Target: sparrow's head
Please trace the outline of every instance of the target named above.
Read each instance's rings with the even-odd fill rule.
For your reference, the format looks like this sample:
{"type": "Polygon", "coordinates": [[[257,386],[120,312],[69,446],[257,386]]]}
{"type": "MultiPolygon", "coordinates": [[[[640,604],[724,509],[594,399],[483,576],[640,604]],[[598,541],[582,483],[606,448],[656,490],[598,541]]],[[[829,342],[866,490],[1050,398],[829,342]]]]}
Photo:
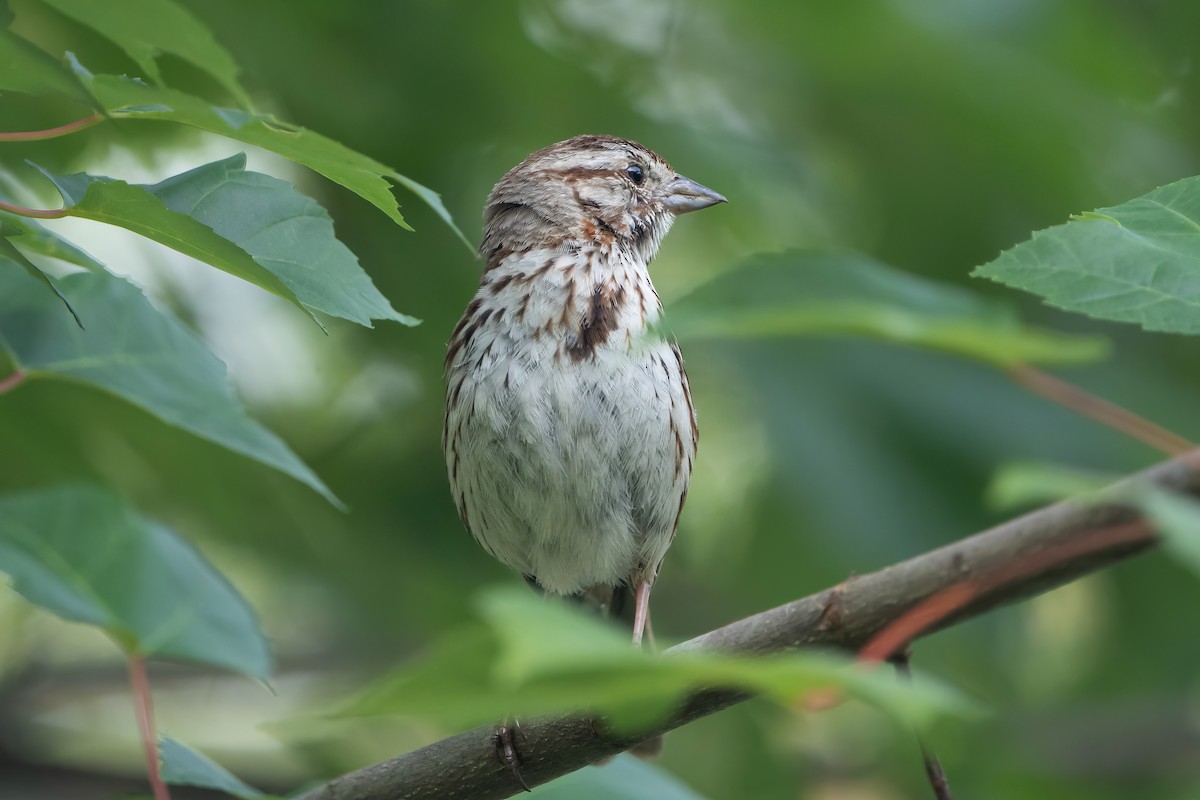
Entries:
{"type": "Polygon", "coordinates": [[[585,135],[559,142],[534,153],[507,173],[493,188],[484,212],[485,234],[481,250],[485,258],[500,249],[512,250],[574,242],[624,247],[649,262],[676,216],[726,201],[721,195],[675,172],[663,158],[636,142],[611,136],[585,135]]]}

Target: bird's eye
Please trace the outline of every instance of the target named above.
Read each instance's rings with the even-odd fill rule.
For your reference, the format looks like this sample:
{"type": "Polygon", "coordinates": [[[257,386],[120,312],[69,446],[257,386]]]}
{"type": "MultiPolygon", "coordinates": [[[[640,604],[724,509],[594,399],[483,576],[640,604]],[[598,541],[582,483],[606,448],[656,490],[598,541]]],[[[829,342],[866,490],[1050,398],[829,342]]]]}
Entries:
{"type": "Polygon", "coordinates": [[[644,172],[641,166],[632,163],[626,170],[627,174],[635,185],[641,185],[644,180],[644,172]]]}

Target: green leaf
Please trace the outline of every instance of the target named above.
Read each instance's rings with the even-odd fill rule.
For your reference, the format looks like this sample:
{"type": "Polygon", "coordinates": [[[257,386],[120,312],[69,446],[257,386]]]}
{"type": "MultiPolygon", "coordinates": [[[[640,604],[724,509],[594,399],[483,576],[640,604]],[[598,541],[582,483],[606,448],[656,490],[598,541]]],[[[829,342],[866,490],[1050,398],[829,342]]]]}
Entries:
{"type": "Polygon", "coordinates": [[[8,226],[13,232],[9,235],[20,236],[19,243],[25,250],[44,256],[53,258],[94,271],[105,271],[105,266],[69,241],[54,233],[35,221],[0,211],[0,226],[8,226]]]}
{"type": "Polygon", "coordinates": [[[1008,464],[1001,467],[993,477],[987,491],[989,505],[998,510],[1009,510],[1019,507],[1046,503],[1074,497],[1084,502],[1098,502],[1100,494],[1110,488],[1119,477],[1083,471],[1051,464],[1029,462],[1008,464]]]}
{"type": "Polygon", "coordinates": [[[1038,232],[973,273],[1041,296],[1050,305],[1102,319],[1140,324],[1146,330],[1200,335],[1200,177],[1192,177],[1155,189],[1150,193],[1113,207],[1085,213],[1067,223],[1038,232]]]}
{"type": "Polygon", "coordinates": [[[93,105],[92,99],[68,69],[52,56],[27,40],[15,34],[6,27],[0,27],[0,91],[14,91],[32,95],[59,94],[89,106],[93,105]]]}
{"type": "Polygon", "coordinates": [[[238,68],[230,53],[219,44],[205,26],[185,8],[170,0],[41,0],[46,4],[109,39],[122,48],[157,85],[163,83],[156,59],[161,54],[173,55],[208,73],[243,107],[251,106],[248,97],[238,81],[238,68]]]}
{"type": "Polygon", "coordinates": [[[72,486],[0,496],[0,570],[11,577],[14,589],[26,599],[64,618],[101,627],[129,654],[177,658],[224,667],[267,680],[271,667],[270,651],[253,613],[242,597],[192,546],[164,526],[144,519],[109,492],[90,487],[72,486]]]}
{"type": "Polygon", "coordinates": [[[269,116],[213,106],[201,99],[177,90],[151,86],[128,78],[108,75],[93,75],[76,65],[76,73],[113,117],[126,119],[165,120],[187,125],[269,150],[306,166],[354,192],[381,210],[401,226],[411,229],[405,221],[385,177],[394,173],[390,168],[337,142],[306,129],[285,124],[269,116]]]}
{"type": "Polygon", "coordinates": [[[277,276],[305,306],[370,327],[372,319],[389,319],[413,326],[419,320],[396,312],[386,298],[380,294],[351,251],[336,238],[330,216],[318,203],[295,191],[290,183],[258,173],[245,171],[245,156],[241,154],[205,165],[145,188],[173,211],[186,214],[245,250],[265,269],[277,276]]]}
{"type": "Polygon", "coordinates": [[[89,325],[86,333],[73,324],[38,284],[20,272],[0,272],[0,342],[18,367],[32,378],[45,377],[79,381],[110,392],[150,412],[164,421],[286,473],[316,490],[337,506],[341,504],[323,482],[276,436],[248,416],[229,385],[224,364],[209,352],[204,343],[176,320],[157,311],[133,284],[107,273],[82,273],[66,276],[59,281],[62,290],[89,325]]]}
{"type": "Polygon", "coordinates": [[[484,620],[446,636],[424,660],[388,676],[357,696],[338,712],[339,716],[407,715],[455,726],[483,723],[514,714],[527,717],[544,714],[594,713],[619,732],[649,726],[667,716],[686,695],[705,687],[739,688],[763,693],[792,708],[811,691],[839,688],[914,726],[924,727],[943,714],[972,712],[972,704],[948,689],[921,676],[911,685],[895,681],[890,671],[864,670],[847,657],[815,651],[748,657],[687,651],[651,656],[636,649],[615,628],[576,609],[549,603],[523,590],[502,589],[483,594],[479,606],[484,620]]]}
{"type": "Polygon", "coordinates": [[[863,255],[836,252],[792,251],[758,255],[670,304],[665,324],[680,338],[746,338],[809,335],[854,335],[937,349],[1004,367],[1022,363],[1074,363],[1098,360],[1107,352],[1104,340],[1065,335],[1024,326],[1010,308],[989,302],[966,290],[933,282],[895,270],[863,255]]]}
{"type": "Polygon", "coordinates": [[[245,156],[241,154],[188,171],[151,186],[133,186],[106,178],[80,174],[61,176],[46,173],[58,188],[73,215],[115,224],[142,234],[280,294],[310,308],[370,327],[372,319],[388,319],[411,325],[420,321],[395,311],[359,265],[353,253],[336,238],[330,217],[318,203],[296,192],[288,182],[245,170],[245,156]]]}
{"type": "Polygon", "coordinates": [[[246,800],[255,800],[266,797],[264,793],[250,786],[207,757],[169,737],[161,736],[158,743],[162,779],[172,785],[199,787],[219,791],[246,800]]]}
{"type": "Polygon", "coordinates": [[[304,308],[292,290],[242,248],[215,232],[212,228],[185,214],[171,209],[154,192],[156,187],[132,185],[119,180],[80,173],[61,177],[42,170],[58,189],[63,198],[67,215],[103,222],[130,230],[249,282],[304,308]]]}
{"type": "Polygon", "coordinates": [[[604,766],[589,766],[534,789],[529,796],[541,800],[704,800],[704,796],[696,792],[664,769],[623,753],[604,766]]]}
{"type": "Polygon", "coordinates": [[[76,323],[81,329],[84,327],[75,310],[50,277],[34,264],[5,237],[19,233],[18,229],[8,227],[5,222],[0,220],[0,260],[6,259],[22,267],[30,275],[43,284],[64,304],[76,323]]]}

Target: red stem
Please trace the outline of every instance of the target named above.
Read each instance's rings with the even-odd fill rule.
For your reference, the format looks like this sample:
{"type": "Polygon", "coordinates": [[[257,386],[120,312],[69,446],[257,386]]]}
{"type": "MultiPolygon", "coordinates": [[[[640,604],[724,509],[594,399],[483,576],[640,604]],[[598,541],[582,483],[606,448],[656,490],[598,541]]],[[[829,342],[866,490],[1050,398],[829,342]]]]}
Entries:
{"type": "Polygon", "coordinates": [[[0,395],[14,388],[26,379],[27,374],[21,371],[17,371],[3,379],[0,379],[0,395]]]}
{"type": "Polygon", "coordinates": [[[128,665],[139,730],[147,765],[147,772],[153,791],[154,800],[170,800],[168,788],[161,778],[159,771],[159,761],[153,709],[152,697],[146,671],[144,658],[139,655],[129,655],[128,665]]]}
{"type": "Polygon", "coordinates": [[[67,135],[76,131],[90,127],[104,120],[103,114],[95,113],[87,117],[49,129],[35,131],[13,132],[0,132],[0,142],[9,141],[35,141],[51,139],[67,135]]]}
{"type": "Polygon", "coordinates": [[[1172,456],[1184,455],[1194,449],[1195,445],[1182,437],[1122,407],[1089,393],[1074,385],[1027,365],[1017,365],[1009,370],[1011,377],[1021,386],[1056,402],[1074,411],[1139,440],[1151,447],[1172,456]]]}
{"type": "Polygon", "coordinates": [[[966,606],[975,599],[1004,585],[1092,553],[1153,539],[1155,534],[1145,520],[1137,520],[1095,531],[1085,538],[1066,541],[1003,566],[989,573],[953,584],[916,605],[878,633],[857,653],[860,661],[871,662],[885,660],[902,650],[917,636],[966,606]]]}
{"type": "Polygon", "coordinates": [[[32,209],[10,203],[4,201],[0,201],[0,209],[20,216],[33,218],[48,219],[54,219],[68,216],[70,212],[68,208],[53,210],[32,209]]]}

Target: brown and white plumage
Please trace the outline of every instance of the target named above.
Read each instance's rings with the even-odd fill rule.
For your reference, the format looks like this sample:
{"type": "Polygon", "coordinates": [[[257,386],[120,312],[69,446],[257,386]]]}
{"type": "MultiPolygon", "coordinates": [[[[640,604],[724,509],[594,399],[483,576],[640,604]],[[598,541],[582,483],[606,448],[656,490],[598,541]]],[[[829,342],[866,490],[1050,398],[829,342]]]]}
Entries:
{"type": "Polygon", "coordinates": [[[622,586],[636,592],[635,640],[641,641],[650,589],[675,532],[688,489],[697,442],[697,427],[682,357],[676,344],[646,333],[663,310],[647,268],[676,215],[724,201],[720,195],[676,174],[663,159],[637,143],[609,136],[579,136],[536,152],[498,181],[488,200],[481,253],[486,263],[480,287],[453,334],[446,359],[447,399],[443,443],[452,491],[464,524],[489,553],[554,594],[573,595],[622,586]]]}

